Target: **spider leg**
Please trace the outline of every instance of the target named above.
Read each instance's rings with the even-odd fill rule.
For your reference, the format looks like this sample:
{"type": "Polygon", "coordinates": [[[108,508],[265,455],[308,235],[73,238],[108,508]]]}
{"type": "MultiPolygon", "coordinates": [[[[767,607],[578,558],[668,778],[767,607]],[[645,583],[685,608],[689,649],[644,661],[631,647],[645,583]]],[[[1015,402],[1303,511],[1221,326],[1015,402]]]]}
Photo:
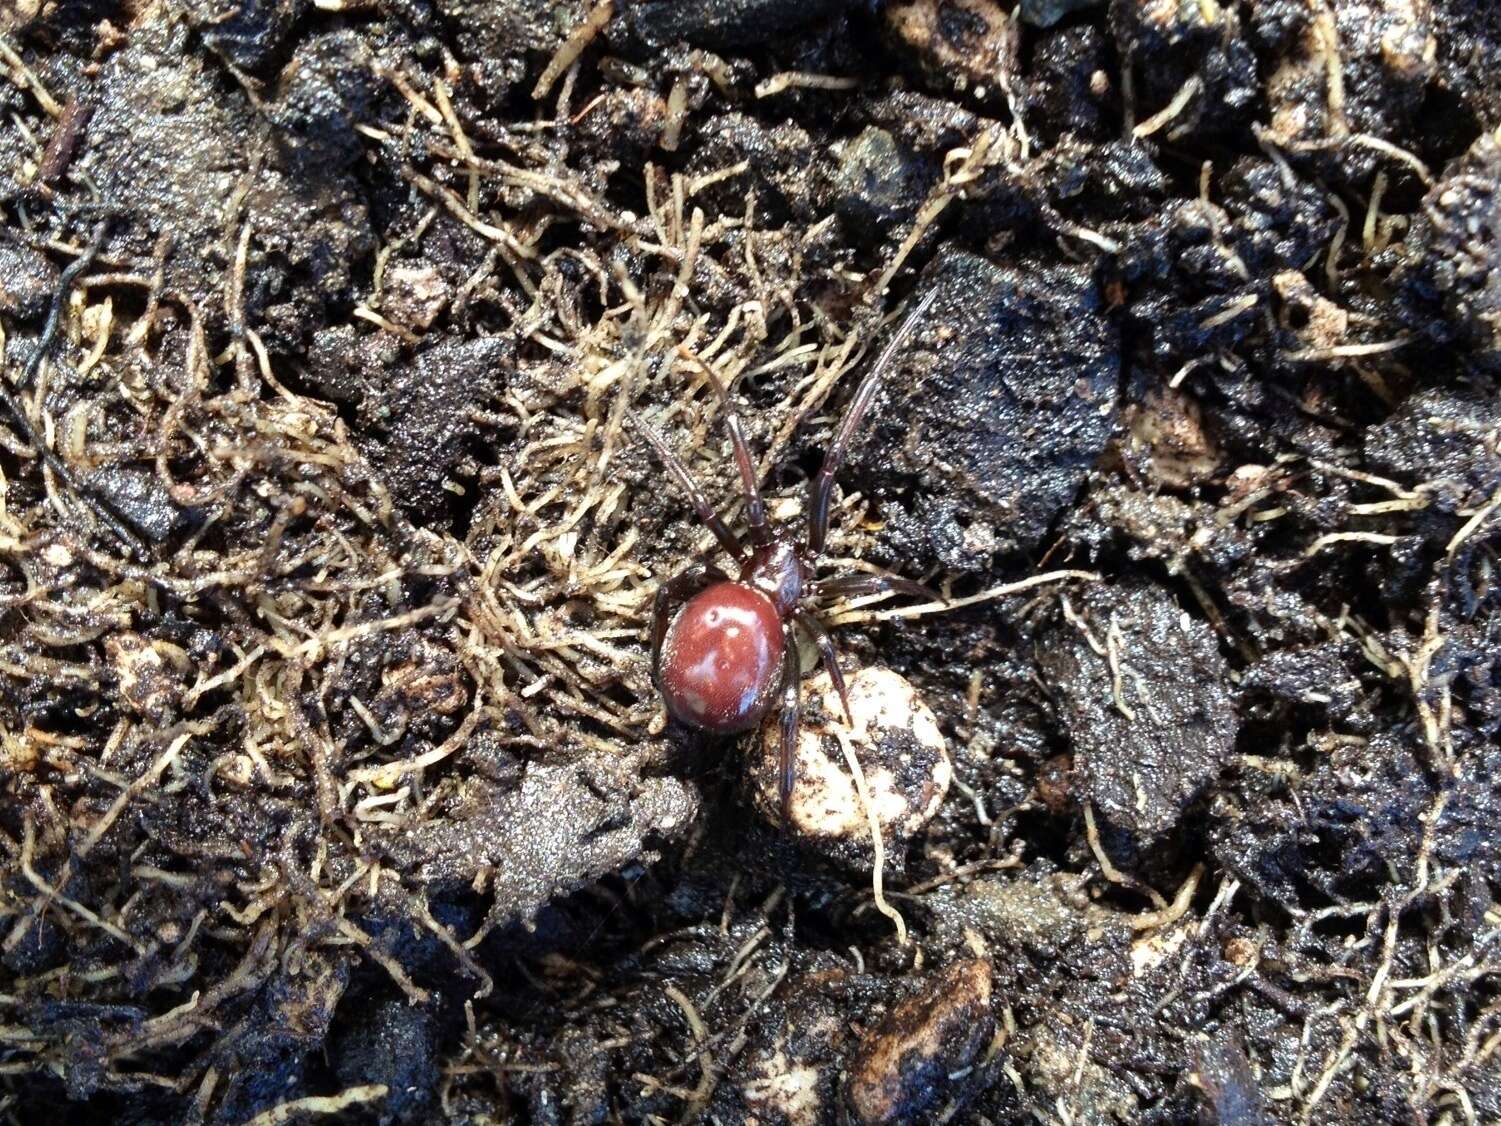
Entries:
{"type": "Polygon", "coordinates": [[[946,602],[943,597],[922,584],[899,576],[860,573],[838,576],[816,582],[811,586],[811,593],[820,596],[853,598],[890,592],[902,593],[934,602],[946,602]]]}
{"type": "Polygon", "coordinates": [[[758,546],[765,546],[772,538],[764,502],[760,492],[756,471],[739,414],[727,389],[713,368],[684,345],[679,345],[678,352],[693,363],[708,379],[720,402],[726,428],[730,436],[746,504],[746,517],[751,539],[758,546]]]}
{"type": "Polygon", "coordinates": [[[660,433],[640,416],[631,411],[629,418],[653,448],[659,459],[687,495],[700,521],[711,531],[722,548],[739,564],[746,560],[745,548],[714,510],[684,464],[670,448],[660,433]]]}
{"type": "Polygon", "coordinates": [[[852,714],[849,703],[846,685],[839,665],[837,648],[828,630],[816,616],[807,611],[798,611],[795,615],[795,620],[809,635],[819,652],[821,661],[829,673],[831,681],[839,696],[845,714],[846,726],[852,726],[852,714]]]}
{"type": "Polygon", "coordinates": [[[712,566],[699,562],[691,565],[659,586],[654,597],[651,639],[651,663],[654,683],[657,677],[661,647],[670,623],[671,613],[675,606],[705,587],[712,581],[726,578],[723,572],[712,566]]]}
{"type": "Polygon", "coordinates": [[[796,754],[800,722],[800,665],[796,642],[789,636],[784,649],[783,664],[782,709],[780,721],[781,744],[779,750],[779,791],[781,824],[784,831],[789,828],[792,795],[796,777],[796,754]]]}
{"type": "Polygon", "coordinates": [[[937,288],[929,290],[903,320],[872,366],[858,384],[850,405],[833,438],[822,465],[810,487],[808,549],[815,555],[822,551],[827,535],[833,483],[847,453],[853,436],[873,402],[881,381],[898,351],[937,296],[937,288]]]}

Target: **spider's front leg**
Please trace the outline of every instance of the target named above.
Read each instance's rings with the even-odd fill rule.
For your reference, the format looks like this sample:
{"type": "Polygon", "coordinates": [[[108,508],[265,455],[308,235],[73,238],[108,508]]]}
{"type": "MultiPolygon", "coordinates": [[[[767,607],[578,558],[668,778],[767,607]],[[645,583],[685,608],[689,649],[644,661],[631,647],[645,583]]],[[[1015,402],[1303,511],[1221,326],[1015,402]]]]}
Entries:
{"type": "Polygon", "coordinates": [[[659,586],[654,598],[651,640],[651,661],[653,682],[660,691],[659,668],[661,649],[675,609],[685,601],[713,582],[727,579],[725,573],[711,565],[700,562],[692,564],[659,586]]]}
{"type": "Polygon", "coordinates": [[[889,593],[905,594],[931,602],[947,602],[941,595],[920,583],[899,576],[862,573],[854,573],[816,581],[812,586],[811,593],[816,596],[852,599],[869,595],[889,593]]]}
{"type": "Polygon", "coordinates": [[[790,638],[783,655],[782,710],[780,728],[781,740],[778,763],[778,781],[781,824],[785,832],[790,826],[791,799],[796,778],[796,760],[801,708],[801,667],[796,644],[790,638]]]}
{"type": "Polygon", "coordinates": [[[842,671],[839,666],[837,647],[828,631],[815,615],[805,610],[799,610],[794,620],[806,631],[818,650],[821,662],[827,670],[832,684],[840,699],[847,725],[853,723],[847,690],[842,671]]]}

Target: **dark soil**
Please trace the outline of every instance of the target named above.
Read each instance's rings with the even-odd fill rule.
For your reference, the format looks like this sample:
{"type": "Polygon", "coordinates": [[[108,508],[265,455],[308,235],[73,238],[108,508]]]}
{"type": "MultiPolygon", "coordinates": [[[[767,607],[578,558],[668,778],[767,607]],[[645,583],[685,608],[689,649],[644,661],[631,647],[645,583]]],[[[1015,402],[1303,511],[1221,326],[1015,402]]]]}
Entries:
{"type": "Polygon", "coordinates": [[[0,15],[0,1110],[13,1122],[1389,1123],[1501,1121],[1501,6],[1479,0],[14,0],[0,15]],[[933,289],[937,299],[899,356],[842,476],[829,552],[928,583],[962,605],[903,617],[833,606],[847,658],[904,674],[938,717],[954,759],[954,789],[927,829],[886,856],[884,899],[851,851],[798,844],[752,808],[746,745],[667,724],[642,643],[656,585],[713,544],[631,424],[653,420],[734,522],[737,480],[715,393],[690,351],[735,389],[775,518],[793,523],[840,411],[903,303],[933,289]]]}

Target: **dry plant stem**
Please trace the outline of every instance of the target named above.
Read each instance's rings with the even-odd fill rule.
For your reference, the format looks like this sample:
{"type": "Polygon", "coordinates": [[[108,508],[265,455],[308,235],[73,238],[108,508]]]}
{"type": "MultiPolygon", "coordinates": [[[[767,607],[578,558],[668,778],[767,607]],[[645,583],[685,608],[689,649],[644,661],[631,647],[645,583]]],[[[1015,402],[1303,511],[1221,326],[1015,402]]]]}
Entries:
{"type": "MultiPolygon", "coordinates": [[[[28,89],[45,113],[54,118],[59,117],[65,108],[52,96],[43,82],[25,62],[15,48],[8,35],[0,34],[0,61],[4,62],[20,76],[21,81],[17,84],[23,89],[28,89]]],[[[10,76],[14,82],[16,77],[10,76]]]]}

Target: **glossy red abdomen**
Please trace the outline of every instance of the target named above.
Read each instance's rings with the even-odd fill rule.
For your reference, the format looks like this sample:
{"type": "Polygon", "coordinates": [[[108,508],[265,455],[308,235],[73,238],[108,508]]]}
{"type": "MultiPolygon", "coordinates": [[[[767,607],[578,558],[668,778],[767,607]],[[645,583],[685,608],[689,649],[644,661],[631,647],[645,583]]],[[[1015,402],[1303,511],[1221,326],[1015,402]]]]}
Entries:
{"type": "Polygon", "coordinates": [[[685,603],[668,628],[661,650],[657,676],[668,710],[677,719],[715,733],[734,733],[756,725],[777,696],[785,641],[782,621],[769,597],[743,583],[722,580],[711,585],[685,603]]]}

